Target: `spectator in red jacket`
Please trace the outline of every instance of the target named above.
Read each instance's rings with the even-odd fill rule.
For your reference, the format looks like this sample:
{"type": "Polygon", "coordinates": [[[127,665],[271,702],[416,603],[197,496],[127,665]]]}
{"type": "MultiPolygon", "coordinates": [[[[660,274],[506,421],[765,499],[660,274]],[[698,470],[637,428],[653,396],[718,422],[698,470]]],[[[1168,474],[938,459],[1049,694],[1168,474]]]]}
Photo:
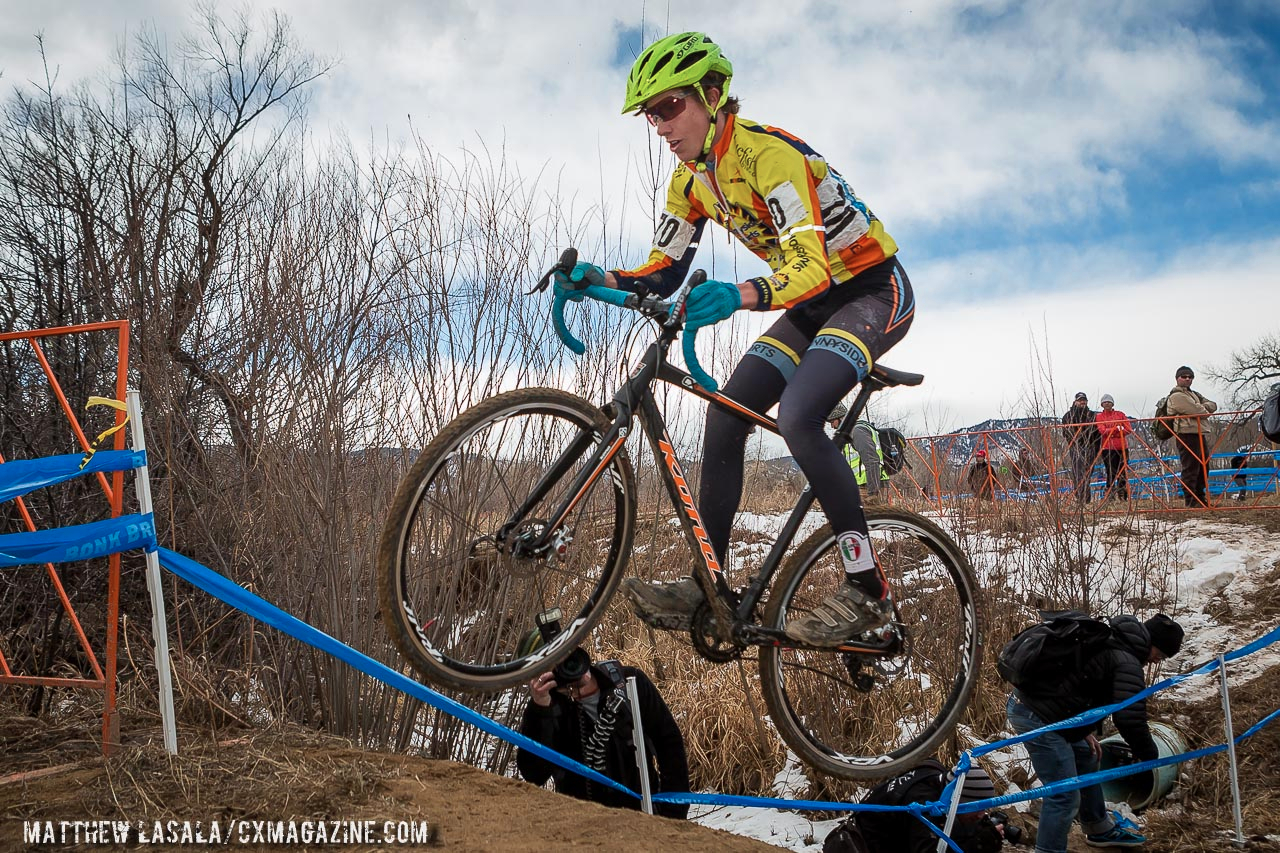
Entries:
{"type": "Polygon", "coordinates": [[[1106,473],[1106,497],[1115,496],[1124,500],[1128,500],[1127,473],[1127,449],[1126,436],[1134,431],[1127,416],[1122,411],[1115,409],[1114,398],[1109,394],[1104,394],[1101,399],[1102,410],[1096,414],[1095,419],[1101,438],[1101,457],[1106,473]]]}

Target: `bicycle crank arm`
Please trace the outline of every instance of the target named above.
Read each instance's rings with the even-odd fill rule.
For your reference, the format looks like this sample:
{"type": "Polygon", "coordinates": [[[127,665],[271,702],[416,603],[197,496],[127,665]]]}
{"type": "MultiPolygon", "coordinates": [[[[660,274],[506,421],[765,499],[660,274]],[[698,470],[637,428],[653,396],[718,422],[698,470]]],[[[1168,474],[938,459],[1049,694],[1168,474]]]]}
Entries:
{"type": "Polygon", "coordinates": [[[834,647],[816,646],[795,641],[786,635],[784,631],[760,626],[747,626],[744,636],[752,645],[773,646],[790,649],[861,654],[872,656],[891,656],[901,652],[904,644],[900,633],[896,630],[879,642],[868,642],[850,641],[834,647]]]}

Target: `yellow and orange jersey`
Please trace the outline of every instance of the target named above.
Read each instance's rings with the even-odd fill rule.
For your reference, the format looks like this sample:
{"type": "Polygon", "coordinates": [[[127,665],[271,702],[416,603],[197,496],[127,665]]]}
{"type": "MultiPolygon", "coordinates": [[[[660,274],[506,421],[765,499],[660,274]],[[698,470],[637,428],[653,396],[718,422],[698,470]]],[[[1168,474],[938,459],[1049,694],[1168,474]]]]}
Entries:
{"type": "Polygon", "coordinates": [[[800,139],[780,129],[731,116],[722,135],[704,164],[682,163],[671,176],[665,210],[659,222],[647,263],[633,270],[614,271],[621,287],[633,290],[640,286],[664,296],[673,292],[686,275],[708,218],[724,226],[772,269],[771,275],[750,280],[760,296],[757,310],[786,309],[820,295],[896,253],[897,246],[876,217],[825,159],[800,139]]]}

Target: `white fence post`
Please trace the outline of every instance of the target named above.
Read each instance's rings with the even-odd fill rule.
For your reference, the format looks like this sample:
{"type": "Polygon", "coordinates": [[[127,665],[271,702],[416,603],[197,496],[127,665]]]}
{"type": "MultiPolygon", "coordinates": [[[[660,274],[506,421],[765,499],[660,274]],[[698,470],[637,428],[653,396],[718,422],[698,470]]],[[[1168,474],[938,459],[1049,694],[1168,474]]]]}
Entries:
{"type": "Polygon", "coordinates": [[[944,837],[940,836],[937,840],[936,853],[942,853],[950,848],[946,839],[951,836],[957,814],[957,810],[960,803],[964,781],[967,772],[956,774],[955,786],[943,830],[944,837]]]}
{"type": "MultiPolygon", "coordinates": [[[[159,677],[159,698],[165,748],[172,755],[178,752],[166,617],[161,576],[157,552],[149,551],[145,554],[147,584],[151,600],[155,661],[159,677]]],[[[131,425],[130,435],[133,449],[145,452],[146,446],[138,390],[127,390],[126,405],[131,425]]],[[[147,466],[143,465],[135,470],[135,480],[140,512],[147,515],[153,511],[153,507],[147,466]]]]}
{"type": "Polygon", "coordinates": [[[629,677],[626,681],[626,689],[630,704],[633,727],[633,740],[635,747],[635,752],[641,783],[641,795],[643,811],[647,814],[653,815],[652,796],[650,786],[648,762],[635,677],[629,677]]]}
{"type": "Polygon", "coordinates": [[[1245,842],[1242,829],[1242,815],[1238,776],[1238,771],[1231,711],[1229,697],[1225,657],[1221,653],[1218,657],[1222,701],[1224,713],[1226,740],[1229,756],[1229,763],[1236,837],[1233,844],[1243,847],[1245,842]]]}

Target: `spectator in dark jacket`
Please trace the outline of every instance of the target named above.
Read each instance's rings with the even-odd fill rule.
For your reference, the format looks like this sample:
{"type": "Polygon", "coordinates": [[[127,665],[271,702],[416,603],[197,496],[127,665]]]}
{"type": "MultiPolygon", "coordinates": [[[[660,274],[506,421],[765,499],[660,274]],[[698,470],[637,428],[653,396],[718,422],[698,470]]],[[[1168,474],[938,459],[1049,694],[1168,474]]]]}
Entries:
{"type": "MultiPolygon", "coordinates": [[[[1007,720],[1015,733],[1026,733],[1101,706],[1125,701],[1145,688],[1144,666],[1175,655],[1181,648],[1184,630],[1168,616],[1160,613],[1143,623],[1133,616],[1121,616],[1110,620],[1116,638],[1090,660],[1084,662],[1077,673],[1032,696],[1017,688],[1008,700],[1007,720]]],[[[1145,837],[1116,825],[1106,808],[1100,785],[1046,796],[1041,809],[1036,850],[1040,853],[1066,853],[1070,825],[1077,816],[1090,846],[1135,846],[1144,842],[1145,837]]],[[[1101,749],[1093,732],[1095,722],[1080,727],[1045,733],[1025,743],[1040,782],[1045,785],[1097,771],[1101,749]]],[[[1112,721],[1138,761],[1152,760],[1159,755],[1148,725],[1144,699],[1113,713],[1112,721]]]]}
{"type": "Polygon", "coordinates": [[[1064,436],[1067,440],[1067,459],[1071,474],[1072,485],[1078,499],[1083,503],[1089,503],[1091,499],[1090,482],[1094,465],[1097,463],[1101,448],[1101,440],[1095,424],[1096,413],[1089,408],[1087,395],[1082,391],[1076,393],[1073,404],[1063,416],[1062,420],[1064,436]]]}
{"type": "Polygon", "coordinates": [[[987,450],[979,448],[975,453],[973,461],[966,475],[966,479],[970,490],[977,498],[987,500],[994,500],[994,472],[988,459],[987,450]]]}
{"type": "MultiPolygon", "coordinates": [[[[635,676],[652,792],[689,792],[689,773],[683,737],[673,715],[651,680],[640,670],[610,661],[595,662],[578,681],[559,688],[552,673],[543,673],[529,683],[530,699],[522,717],[520,732],[568,757],[584,763],[638,793],[641,787],[633,740],[632,716],[625,689],[626,678],[635,676]]],[[[642,806],[638,799],[568,771],[522,749],[517,751],[517,768],[524,780],[539,786],[554,777],[557,792],[615,807],[638,809],[642,806]]],[[[654,803],[655,813],[667,817],[687,819],[688,805],[654,803]]]]}

